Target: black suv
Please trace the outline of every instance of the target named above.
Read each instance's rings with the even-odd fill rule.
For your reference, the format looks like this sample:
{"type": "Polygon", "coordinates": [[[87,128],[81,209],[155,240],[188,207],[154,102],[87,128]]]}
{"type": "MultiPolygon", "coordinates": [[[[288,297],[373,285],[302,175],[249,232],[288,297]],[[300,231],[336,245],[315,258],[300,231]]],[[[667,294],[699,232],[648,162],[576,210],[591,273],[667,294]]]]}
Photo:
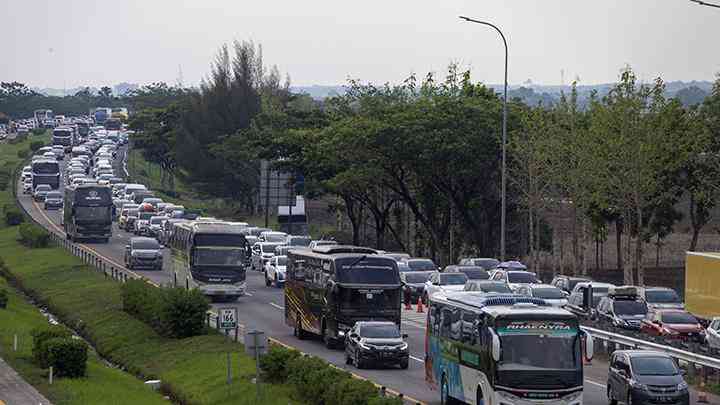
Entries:
{"type": "Polygon", "coordinates": [[[611,357],[607,386],[607,394],[610,405],[615,405],[620,401],[629,404],[676,404],[689,405],[689,399],[688,386],[683,377],[683,373],[675,363],[671,357],[664,353],[644,350],[629,350],[627,351],[615,351],[611,357]]]}
{"type": "Polygon", "coordinates": [[[373,364],[393,365],[397,364],[402,369],[408,369],[409,357],[408,345],[404,340],[408,335],[401,335],[398,326],[392,322],[379,322],[361,321],[356,323],[346,336],[345,351],[346,364],[355,364],[360,370],[373,364]]]}
{"type": "Polygon", "coordinates": [[[628,296],[610,294],[601,299],[596,308],[596,313],[600,321],[606,322],[621,328],[628,329],[639,330],[643,319],[647,316],[648,308],[646,303],[638,297],[632,295],[628,296]]]}

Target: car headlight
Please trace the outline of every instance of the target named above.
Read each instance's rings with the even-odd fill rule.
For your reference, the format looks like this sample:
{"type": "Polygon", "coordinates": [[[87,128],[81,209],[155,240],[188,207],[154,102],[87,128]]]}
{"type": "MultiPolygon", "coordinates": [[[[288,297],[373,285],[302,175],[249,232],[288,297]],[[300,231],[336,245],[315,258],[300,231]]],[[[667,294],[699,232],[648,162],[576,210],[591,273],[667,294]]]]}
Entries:
{"type": "Polygon", "coordinates": [[[358,342],[358,346],[363,349],[366,350],[371,350],[371,347],[362,342],[358,342]]]}
{"type": "Polygon", "coordinates": [[[408,343],[407,342],[403,343],[403,344],[399,346],[399,350],[402,351],[404,351],[408,349],[408,343]]]}
{"type": "Polygon", "coordinates": [[[640,383],[634,380],[630,380],[630,386],[636,389],[644,391],[648,391],[648,386],[645,384],[640,383]]]}
{"type": "Polygon", "coordinates": [[[680,391],[684,391],[688,389],[688,384],[684,381],[677,385],[677,390],[680,391]]]}

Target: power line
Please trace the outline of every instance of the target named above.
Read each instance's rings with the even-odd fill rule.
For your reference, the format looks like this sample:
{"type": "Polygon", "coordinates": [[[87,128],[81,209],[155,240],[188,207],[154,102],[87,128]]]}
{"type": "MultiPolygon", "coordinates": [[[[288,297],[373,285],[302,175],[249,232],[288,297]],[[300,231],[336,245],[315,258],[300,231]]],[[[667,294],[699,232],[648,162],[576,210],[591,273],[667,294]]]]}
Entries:
{"type": "Polygon", "coordinates": [[[700,0],[689,0],[692,2],[696,3],[700,5],[712,7],[716,8],[720,8],[720,4],[716,4],[707,2],[700,0]]]}

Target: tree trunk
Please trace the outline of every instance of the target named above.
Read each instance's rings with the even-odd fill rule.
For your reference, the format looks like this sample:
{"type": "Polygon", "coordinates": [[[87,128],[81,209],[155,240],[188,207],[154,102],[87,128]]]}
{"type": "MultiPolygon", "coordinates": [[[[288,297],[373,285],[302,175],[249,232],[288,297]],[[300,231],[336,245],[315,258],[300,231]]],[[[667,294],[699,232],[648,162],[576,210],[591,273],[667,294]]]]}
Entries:
{"type": "MultiPolygon", "coordinates": [[[[528,242],[530,261],[534,258],[535,249],[534,242],[534,226],[533,211],[530,207],[528,211],[528,216],[529,234],[527,238],[528,242]]],[[[537,269],[533,267],[533,271],[537,271],[537,269]]]]}
{"type": "Polygon", "coordinates": [[[697,247],[698,237],[699,239],[699,233],[702,227],[703,226],[698,226],[697,222],[696,207],[696,202],[692,192],[690,195],[690,205],[689,209],[692,229],[692,237],[689,249],[689,251],[695,251],[697,247]]]}
{"type": "Polygon", "coordinates": [[[587,224],[587,219],[583,216],[582,221],[581,249],[582,271],[582,275],[585,276],[588,274],[588,260],[587,255],[588,251],[587,244],[588,239],[587,224]]]}
{"type": "Polygon", "coordinates": [[[624,271],[623,264],[622,236],[623,231],[624,227],[621,221],[619,219],[615,221],[616,229],[616,255],[617,267],[618,271],[624,271]]]}
{"type": "Polygon", "coordinates": [[[643,228],[642,207],[638,204],[640,203],[639,199],[636,199],[636,212],[638,225],[636,245],[636,255],[637,277],[638,285],[644,286],[644,275],[643,252],[644,239],[642,236],[643,228]]]}
{"type": "Polygon", "coordinates": [[[535,271],[539,271],[539,265],[541,249],[540,246],[540,217],[536,212],[535,239],[535,253],[533,267],[535,271]]]}
{"type": "Polygon", "coordinates": [[[572,243],[571,247],[572,253],[571,261],[572,265],[571,274],[576,275],[578,268],[578,255],[579,251],[578,246],[577,223],[577,210],[573,202],[572,219],[572,243]]]}
{"type": "Polygon", "coordinates": [[[624,252],[623,271],[623,283],[627,285],[632,285],[633,283],[632,251],[631,234],[630,225],[626,224],[624,227],[624,232],[626,236],[626,240],[624,252]]]}

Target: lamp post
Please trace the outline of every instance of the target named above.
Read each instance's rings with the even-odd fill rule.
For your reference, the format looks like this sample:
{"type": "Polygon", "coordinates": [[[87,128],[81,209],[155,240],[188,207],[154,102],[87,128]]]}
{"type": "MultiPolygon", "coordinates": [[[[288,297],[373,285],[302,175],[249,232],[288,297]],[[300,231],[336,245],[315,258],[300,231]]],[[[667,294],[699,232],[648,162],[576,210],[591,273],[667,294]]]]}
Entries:
{"type": "Polygon", "coordinates": [[[503,108],[502,141],[502,158],[501,181],[501,229],[500,250],[501,260],[504,261],[506,252],[506,164],[507,125],[507,108],[508,66],[508,48],[506,38],[500,29],[495,25],[491,23],[470,18],[463,16],[458,17],[466,21],[485,25],[491,27],[497,31],[502,39],[505,49],[504,91],[503,108]]]}
{"type": "Polygon", "coordinates": [[[690,1],[698,4],[699,5],[707,6],[709,7],[720,8],[720,4],[716,4],[707,2],[700,0],[690,0],[690,1]]]}

